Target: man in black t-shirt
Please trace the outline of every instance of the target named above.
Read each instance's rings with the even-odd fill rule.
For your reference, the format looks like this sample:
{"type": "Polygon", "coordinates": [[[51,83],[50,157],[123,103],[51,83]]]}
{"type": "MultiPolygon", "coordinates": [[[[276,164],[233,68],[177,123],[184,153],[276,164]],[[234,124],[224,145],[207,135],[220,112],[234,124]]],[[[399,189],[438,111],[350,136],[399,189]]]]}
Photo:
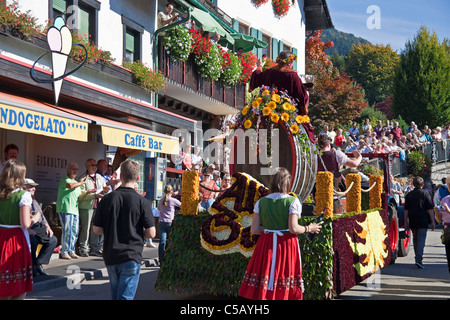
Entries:
{"type": "Polygon", "coordinates": [[[138,285],[144,240],[144,238],[154,238],[156,233],[154,219],[149,202],[135,191],[134,187],[139,177],[139,164],[132,160],[126,160],[120,165],[121,175],[120,173],[121,187],[106,195],[99,204],[93,223],[94,232],[104,235],[103,258],[108,271],[111,289],[111,296],[113,300],[129,300],[133,299],[138,285]]]}
{"type": "Polygon", "coordinates": [[[410,228],[413,236],[413,243],[415,254],[415,265],[419,268],[424,268],[422,262],[428,226],[430,224],[433,231],[435,227],[433,207],[435,207],[428,192],[422,189],[424,184],[423,178],[419,177],[414,177],[413,181],[414,189],[406,195],[405,199],[404,212],[405,226],[407,230],[410,228]]]}

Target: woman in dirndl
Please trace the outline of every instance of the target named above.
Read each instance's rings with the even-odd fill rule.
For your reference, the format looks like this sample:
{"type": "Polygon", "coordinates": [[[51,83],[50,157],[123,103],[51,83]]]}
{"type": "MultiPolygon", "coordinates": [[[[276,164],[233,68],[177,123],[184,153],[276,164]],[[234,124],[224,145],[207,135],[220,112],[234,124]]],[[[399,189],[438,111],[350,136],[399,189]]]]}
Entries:
{"type": "Polygon", "coordinates": [[[24,182],[26,172],[26,168],[24,164],[17,160],[8,160],[5,164],[0,174],[0,299],[23,299],[27,292],[31,292],[33,287],[33,270],[29,238],[27,229],[37,222],[39,218],[37,214],[33,219],[31,213],[32,198],[30,193],[22,189],[24,182]]]}
{"type": "Polygon", "coordinates": [[[301,261],[299,245],[297,235],[307,232],[319,233],[323,222],[317,223],[312,223],[307,226],[302,226],[297,223],[301,213],[301,204],[298,198],[289,195],[291,176],[288,170],[284,168],[278,168],[276,173],[272,177],[269,190],[270,194],[262,198],[255,204],[251,232],[259,235],[254,251],[247,267],[239,293],[241,297],[256,300],[303,300],[303,283],[301,273],[301,261]]]}

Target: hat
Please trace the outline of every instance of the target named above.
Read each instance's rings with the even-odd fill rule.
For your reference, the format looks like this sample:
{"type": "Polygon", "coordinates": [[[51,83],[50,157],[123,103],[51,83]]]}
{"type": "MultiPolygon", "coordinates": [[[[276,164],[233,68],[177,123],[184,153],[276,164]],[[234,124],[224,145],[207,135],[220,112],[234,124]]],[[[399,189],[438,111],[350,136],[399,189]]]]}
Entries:
{"type": "Polygon", "coordinates": [[[34,182],[35,181],[29,178],[26,178],[24,181],[24,185],[36,186],[40,185],[38,183],[34,182]]]}

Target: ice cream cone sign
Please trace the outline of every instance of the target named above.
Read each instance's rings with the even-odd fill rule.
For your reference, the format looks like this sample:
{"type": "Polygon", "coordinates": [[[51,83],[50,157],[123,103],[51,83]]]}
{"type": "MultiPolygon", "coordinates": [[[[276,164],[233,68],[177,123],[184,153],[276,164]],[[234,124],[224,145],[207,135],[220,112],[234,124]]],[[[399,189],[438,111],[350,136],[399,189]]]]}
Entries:
{"type": "Polygon", "coordinates": [[[65,20],[61,17],[57,17],[54,22],[54,25],[48,29],[47,36],[47,42],[51,51],[52,59],[52,73],[53,83],[55,98],[55,105],[59,104],[58,103],[59,97],[61,90],[62,84],[66,69],[67,65],[67,61],[72,47],[72,36],[69,28],[65,24],[65,20]]]}

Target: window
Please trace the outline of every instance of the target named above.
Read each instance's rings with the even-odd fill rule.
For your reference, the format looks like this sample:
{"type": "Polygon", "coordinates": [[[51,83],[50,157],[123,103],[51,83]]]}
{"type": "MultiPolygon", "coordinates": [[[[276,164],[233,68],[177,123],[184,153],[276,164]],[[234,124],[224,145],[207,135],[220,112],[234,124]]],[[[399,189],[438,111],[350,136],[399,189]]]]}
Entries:
{"type": "Polygon", "coordinates": [[[264,34],[263,35],[261,40],[266,43],[267,43],[267,46],[268,47],[260,49],[262,50],[262,55],[264,55],[264,53],[267,57],[272,59],[271,54],[270,46],[271,40],[270,42],[270,37],[264,34]]]}
{"type": "Polygon", "coordinates": [[[247,35],[249,35],[249,28],[248,26],[241,23],[239,23],[239,33],[247,35]]]}
{"type": "Polygon", "coordinates": [[[50,6],[49,17],[51,20],[56,18],[56,17],[60,16],[64,18],[65,21],[66,19],[67,1],[65,0],[51,0],[50,2],[50,6]]]}
{"type": "Polygon", "coordinates": [[[96,14],[95,9],[92,8],[83,4],[79,4],[79,16],[78,31],[81,36],[86,40],[95,44],[97,43],[96,20],[96,14]]]}
{"type": "Polygon", "coordinates": [[[144,31],[144,28],[138,24],[123,16],[122,17],[122,21],[124,33],[123,40],[123,56],[124,60],[130,62],[140,60],[142,60],[141,51],[141,41],[142,35],[144,31]]]}

